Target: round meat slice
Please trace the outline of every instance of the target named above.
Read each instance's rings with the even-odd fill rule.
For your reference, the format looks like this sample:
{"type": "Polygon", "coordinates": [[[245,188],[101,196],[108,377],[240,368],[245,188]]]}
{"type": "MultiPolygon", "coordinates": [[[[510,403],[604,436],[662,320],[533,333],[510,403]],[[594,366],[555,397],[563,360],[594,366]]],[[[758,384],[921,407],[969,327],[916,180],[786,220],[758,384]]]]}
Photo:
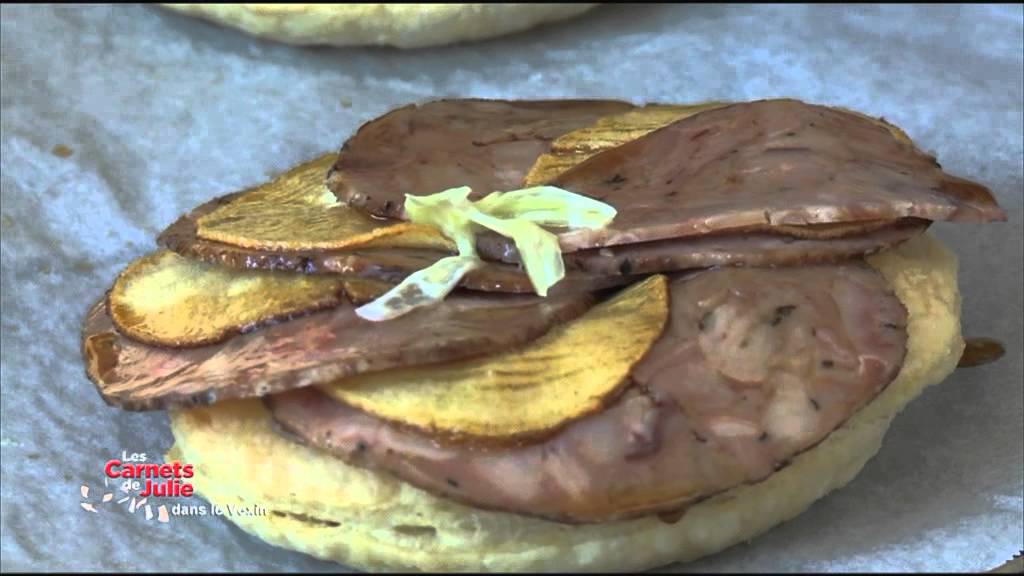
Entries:
{"type": "Polygon", "coordinates": [[[547,441],[516,447],[443,443],[434,438],[398,428],[310,389],[267,398],[278,422],[305,441],[354,464],[386,470],[415,485],[481,508],[504,510],[567,522],[598,522],[677,510],[730,487],[762,480],[798,454],[818,443],[895,379],[906,352],[906,310],[877,272],[860,263],[792,269],[717,269],[673,280],[670,319],[664,334],[632,372],[633,384],[612,408],[572,423],[547,441]]]}
{"type": "Polygon", "coordinates": [[[382,217],[403,217],[405,194],[426,195],[461,186],[472,187],[475,199],[494,191],[508,191],[519,187],[538,158],[551,150],[553,141],[559,137],[594,123],[600,118],[633,109],[629,103],[606,100],[509,101],[500,100],[462,99],[437,101],[395,109],[363,125],[343,146],[327,178],[327,186],[343,203],[382,217]]]}

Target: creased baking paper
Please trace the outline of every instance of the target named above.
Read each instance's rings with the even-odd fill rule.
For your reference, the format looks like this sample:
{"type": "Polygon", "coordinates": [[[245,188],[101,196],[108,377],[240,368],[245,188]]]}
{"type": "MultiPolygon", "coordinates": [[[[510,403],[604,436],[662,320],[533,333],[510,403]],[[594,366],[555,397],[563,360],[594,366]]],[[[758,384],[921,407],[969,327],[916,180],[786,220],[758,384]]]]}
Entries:
{"type": "Polygon", "coordinates": [[[937,225],[932,229],[960,255],[965,335],[998,337],[1009,352],[996,364],[960,371],[916,400],[895,422],[880,453],[850,485],[814,505],[808,512],[747,545],[672,571],[975,570],[995,568],[1024,547],[1024,463],[1022,459],[1022,174],[1024,11],[1020,6],[604,6],[576,20],[484,43],[418,51],[298,48],[273,44],[150,6],[2,6],[2,223],[2,422],[0,432],[3,569],[10,570],[206,571],[211,570],[335,570],[339,567],[265,545],[218,517],[181,517],[158,498],[144,499],[102,479],[104,462],[115,457],[158,459],[172,442],[164,413],[128,413],[105,406],[85,376],[78,345],[83,314],[130,260],[154,248],[154,237],[179,214],[215,196],[256,184],[302,161],[338,147],[361,123],[398,105],[440,97],[597,97],[676,102],[792,97],[857,109],[897,123],[953,173],[989,184],[1011,217],[1007,224],[937,225]]]}

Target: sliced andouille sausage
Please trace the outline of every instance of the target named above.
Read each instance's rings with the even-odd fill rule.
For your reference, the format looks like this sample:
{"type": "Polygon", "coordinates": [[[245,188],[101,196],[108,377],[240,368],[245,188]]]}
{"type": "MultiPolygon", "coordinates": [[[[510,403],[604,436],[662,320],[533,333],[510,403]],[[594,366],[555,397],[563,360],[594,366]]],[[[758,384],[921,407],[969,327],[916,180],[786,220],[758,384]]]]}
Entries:
{"type": "Polygon", "coordinates": [[[446,442],[360,412],[311,387],[265,398],[277,422],[302,440],[354,464],[387,471],[414,485],[482,508],[502,510],[568,522],[599,522],[679,509],[737,485],[759,481],[825,437],[889,384],[898,372],[906,352],[906,311],[878,273],[862,264],[762,269],[726,268],[695,273],[672,281],[670,321],[664,334],[632,372],[633,385],[607,410],[575,421],[547,440],[518,446],[446,442]]]}
{"type": "Polygon", "coordinates": [[[151,410],[211,403],[222,399],[255,396],[332,381],[343,376],[384,369],[472,357],[528,342],[546,333],[550,328],[584,313],[594,303],[594,296],[582,292],[544,298],[520,295],[454,294],[441,303],[386,322],[369,322],[356,316],[354,306],[346,301],[337,307],[242,334],[216,344],[185,349],[151,346],[120,335],[110,318],[105,299],[93,306],[85,320],[82,337],[82,351],[88,375],[106,402],[129,410],[151,410]]]}
{"type": "Polygon", "coordinates": [[[403,215],[405,194],[427,195],[455,187],[470,186],[479,198],[493,191],[508,191],[519,187],[538,158],[549,151],[555,138],[594,123],[600,118],[633,109],[630,103],[604,100],[509,101],[505,100],[458,99],[435,101],[396,109],[366,123],[344,144],[327,178],[327,185],[342,202],[378,216],[399,218],[403,215]]]}
{"type": "MultiPolygon", "coordinates": [[[[1004,220],[1006,216],[985,186],[945,173],[933,157],[925,154],[884,123],[853,112],[790,100],[763,100],[708,109],[589,157],[553,178],[549,183],[612,205],[619,211],[611,225],[601,229],[558,230],[563,252],[705,234],[714,231],[882,221],[913,217],[931,220],[972,221],[1004,220]]],[[[364,125],[342,148],[328,178],[328,187],[344,202],[378,216],[404,218],[404,194],[429,194],[457,186],[470,185],[474,200],[493,191],[519,188],[531,161],[549,144],[551,121],[521,122],[513,111],[535,103],[523,102],[440,101],[396,110],[364,125]]],[[[545,113],[555,117],[557,107],[548,107],[545,113]]]]}
{"type": "Polygon", "coordinates": [[[733,105],[702,112],[593,157],[554,178],[553,184],[616,206],[618,214],[609,227],[598,230],[572,230],[559,235],[564,250],[699,235],[712,231],[759,226],[790,226],[883,220],[912,217],[936,220],[980,222],[1007,218],[985,186],[943,172],[936,159],[897,137],[882,123],[852,112],[790,100],[771,100],[733,105]]]}

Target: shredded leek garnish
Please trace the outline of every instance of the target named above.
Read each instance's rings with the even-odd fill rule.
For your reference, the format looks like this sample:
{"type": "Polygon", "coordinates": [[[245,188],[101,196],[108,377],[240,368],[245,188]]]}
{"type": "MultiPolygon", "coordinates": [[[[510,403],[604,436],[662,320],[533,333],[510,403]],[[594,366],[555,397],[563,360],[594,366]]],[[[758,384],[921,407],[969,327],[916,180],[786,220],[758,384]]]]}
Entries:
{"type": "Polygon", "coordinates": [[[518,218],[501,219],[483,213],[474,209],[470,215],[472,222],[513,239],[524,267],[536,293],[542,296],[547,296],[548,289],[564,277],[564,266],[557,236],[549,232],[532,222],[518,218]]]}
{"type": "Polygon", "coordinates": [[[509,192],[494,192],[477,202],[469,201],[470,187],[453,188],[427,196],[406,195],[405,210],[410,222],[436,227],[455,244],[460,255],[440,259],[432,265],[411,275],[379,298],[357,309],[356,314],[367,320],[378,321],[398,317],[414,309],[443,300],[465,274],[482,265],[475,248],[475,235],[482,227],[514,240],[525,270],[537,295],[547,296],[548,290],[564,277],[565,271],[557,236],[543,229],[541,225],[574,228],[598,228],[606,226],[616,216],[616,210],[610,205],[552,186],[538,186],[509,192]]]}
{"type": "Polygon", "coordinates": [[[494,192],[474,204],[478,210],[495,217],[524,219],[542,225],[573,228],[600,228],[606,226],[616,215],[616,209],[605,203],[552,186],[539,186],[508,192],[494,192]]]}
{"type": "Polygon", "coordinates": [[[356,310],[357,314],[366,320],[375,321],[388,320],[402,315],[416,308],[431,304],[444,299],[458,283],[465,274],[481,265],[482,261],[475,257],[459,256],[444,257],[427,268],[418,271],[405,278],[401,283],[373,301],[362,306],[356,310]]]}

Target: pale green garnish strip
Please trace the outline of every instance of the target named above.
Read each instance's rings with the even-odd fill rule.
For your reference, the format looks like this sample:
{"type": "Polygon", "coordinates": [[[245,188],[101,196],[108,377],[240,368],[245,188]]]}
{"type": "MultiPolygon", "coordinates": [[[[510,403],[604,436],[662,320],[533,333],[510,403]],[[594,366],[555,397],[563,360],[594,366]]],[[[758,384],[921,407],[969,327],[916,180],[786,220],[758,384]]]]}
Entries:
{"type": "Polygon", "coordinates": [[[407,216],[411,222],[433,226],[441,230],[444,236],[455,242],[460,256],[475,256],[474,231],[466,210],[473,205],[468,199],[471,190],[468,186],[447,190],[433,195],[421,197],[406,195],[405,208],[407,216]]]}
{"type": "Polygon", "coordinates": [[[548,289],[562,279],[565,274],[561,251],[557,236],[545,230],[533,222],[516,218],[502,219],[487,215],[475,209],[471,209],[470,218],[473,222],[514,240],[524,267],[536,293],[542,296],[547,296],[548,289]]]}
{"type": "Polygon", "coordinates": [[[486,214],[501,218],[512,218],[528,220],[541,225],[575,228],[602,228],[612,221],[616,214],[615,208],[605,203],[552,186],[539,186],[508,192],[494,192],[474,203],[475,208],[486,214]]]}
{"type": "Polygon", "coordinates": [[[372,321],[381,321],[393,319],[417,308],[443,300],[454,288],[465,274],[481,265],[483,261],[471,256],[452,256],[443,258],[426,268],[418,271],[405,278],[402,282],[375,300],[356,309],[356,314],[364,319],[372,321]]]}
{"type": "Polygon", "coordinates": [[[456,244],[460,256],[443,258],[427,268],[411,275],[398,285],[377,299],[357,309],[356,314],[367,320],[380,321],[398,317],[416,308],[440,301],[454,288],[465,274],[482,265],[475,248],[475,233],[482,227],[514,240],[525,270],[537,295],[547,296],[549,288],[562,279],[565,273],[558,237],[544,229],[540,225],[574,228],[602,228],[613,220],[617,211],[610,205],[553,186],[539,186],[508,192],[494,192],[474,203],[468,199],[471,189],[467,187],[454,188],[426,196],[406,195],[405,210],[409,221],[435,227],[456,244]]]}

